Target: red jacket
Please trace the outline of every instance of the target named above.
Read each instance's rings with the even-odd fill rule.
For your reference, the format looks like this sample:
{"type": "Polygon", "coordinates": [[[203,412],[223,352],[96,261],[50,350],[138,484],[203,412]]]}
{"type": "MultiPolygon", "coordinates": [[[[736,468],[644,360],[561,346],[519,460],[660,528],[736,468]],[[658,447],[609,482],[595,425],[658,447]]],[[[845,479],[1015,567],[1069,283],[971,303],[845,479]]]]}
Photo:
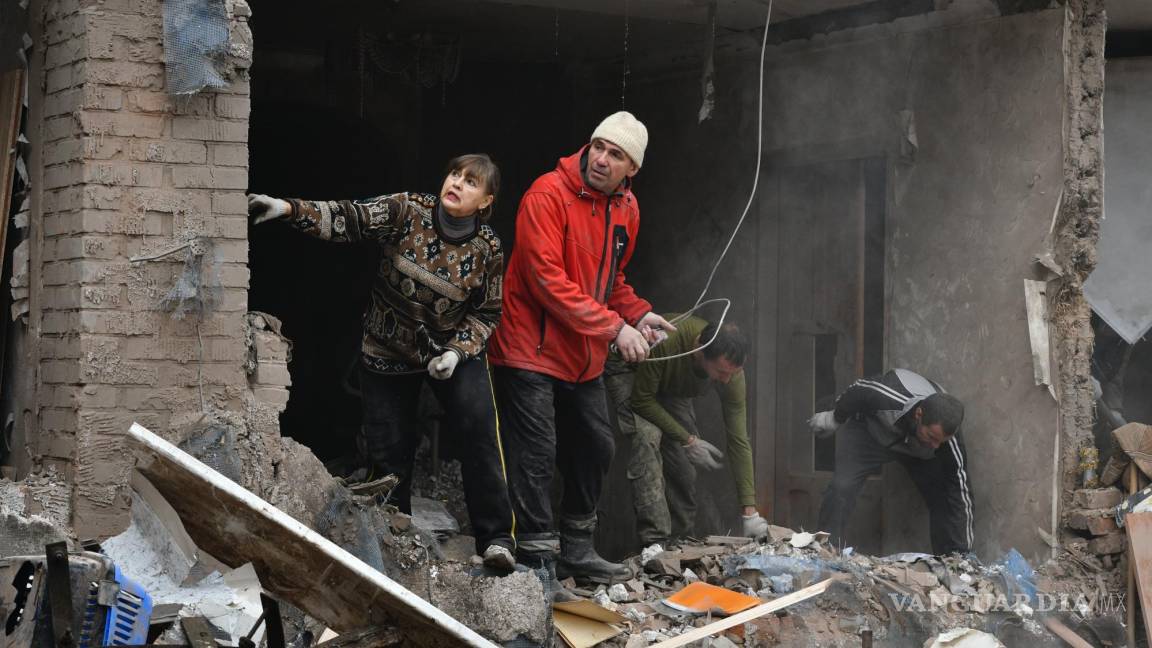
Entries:
{"type": "Polygon", "coordinates": [[[489,358],[492,364],[540,372],[568,382],[585,382],[601,375],[609,346],[625,323],[634,324],[653,308],[625,282],[623,270],[632,255],[639,226],[639,207],[628,187],[610,198],[586,185],[580,167],[586,147],[571,156],[560,159],[555,170],[538,178],[523,196],[517,216],[515,244],[505,275],[502,320],[489,342],[489,358]]]}

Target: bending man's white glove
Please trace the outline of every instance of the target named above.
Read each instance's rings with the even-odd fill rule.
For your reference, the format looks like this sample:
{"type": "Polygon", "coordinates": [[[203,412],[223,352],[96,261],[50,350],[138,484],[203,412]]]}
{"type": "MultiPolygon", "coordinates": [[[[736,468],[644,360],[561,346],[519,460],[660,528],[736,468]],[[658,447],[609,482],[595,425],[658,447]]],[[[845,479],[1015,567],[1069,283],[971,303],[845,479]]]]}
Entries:
{"type": "Polygon", "coordinates": [[[769,524],[759,513],[753,513],[755,514],[742,516],[743,520],[743,534],[745,537],[756,538],[767,535],[769,524]]]}
{"type": "Polygon", "coordinates": [[[287,201],[260,194],[249,194],[248,199],[248,212],[253,224],[258,224],[287,216],[291,211],[291,205],[287,201]]]}
{"type": "Polygon", "coordinates": [[[698,467],[713,470],[721,468],[721,464],[719,462],[724,456],[720,450],[710,443],[697,437],[691,437],[689,443],[683,446],[685,454],[690,462],[698,467]]]}
{"type": "Polygon", "coordinates": [[[454,371],[460,360],[460,355],[451,349],[430,360],[428,367],[429,374],[435,379],[446,380],[452,377],[454,371]]]}
{"type": "Polygon", "coordinates": [[[812,432],[819,438],[824,438],[834,433],[838,426],[833,411],[825,411],[817,413],[808,420],[808,424],[812,432]]]}

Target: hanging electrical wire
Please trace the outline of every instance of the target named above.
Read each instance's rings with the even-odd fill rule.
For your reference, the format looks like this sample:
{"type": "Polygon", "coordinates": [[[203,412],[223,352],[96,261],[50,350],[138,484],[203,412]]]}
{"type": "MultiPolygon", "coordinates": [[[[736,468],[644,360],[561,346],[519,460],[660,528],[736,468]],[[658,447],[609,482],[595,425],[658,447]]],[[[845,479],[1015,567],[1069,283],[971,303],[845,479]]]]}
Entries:
{"type": "Polygon", "coordinates": [[[714,342],[723,324],[732,302],[726,298],[716,298],[704,301],[718,269],[725,258],[734,240],[746,219],[757,193],[760,174],[763,143],[763,121],[764,73],[767,39],[772,10],[772,0],[769,0],[760,53],[757,110],[757,146],[752,187],[746,204],[731,235],[712,268],[704,287],[692,308],[673,319],[671,323],[676,324],[705,306],[716,303],[723,303],[724,307],[712,337],[696,349],[687,352],[655,358],[648,358],[645,362],[667,361],[686,356],[706,347],[714,342]]]}

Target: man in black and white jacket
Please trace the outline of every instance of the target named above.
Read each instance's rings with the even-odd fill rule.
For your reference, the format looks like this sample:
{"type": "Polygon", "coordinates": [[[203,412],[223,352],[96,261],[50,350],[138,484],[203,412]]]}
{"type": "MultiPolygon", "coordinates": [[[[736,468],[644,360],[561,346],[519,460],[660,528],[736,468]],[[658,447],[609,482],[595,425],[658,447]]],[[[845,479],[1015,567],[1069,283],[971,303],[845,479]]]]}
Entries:
{"type": "Polygon", "coordinates": [[[965,449],[959,433],[964,413],[963,404],[932,381],[906,369],[894,369],[876,378],[857,380],[838,396],[834,410],[816,413],[808,423],[817,435],[835,434],[835,472],[820,509],[819,528],[831,533],[836,542],[844,542],[843,534],[855,504],[856,497],[867,476],[878,473],[885,462],[898,461],[903,465],[929,506],[932,550],[936,555],[971,552],[973,543],[973,510],[965,449]]]}

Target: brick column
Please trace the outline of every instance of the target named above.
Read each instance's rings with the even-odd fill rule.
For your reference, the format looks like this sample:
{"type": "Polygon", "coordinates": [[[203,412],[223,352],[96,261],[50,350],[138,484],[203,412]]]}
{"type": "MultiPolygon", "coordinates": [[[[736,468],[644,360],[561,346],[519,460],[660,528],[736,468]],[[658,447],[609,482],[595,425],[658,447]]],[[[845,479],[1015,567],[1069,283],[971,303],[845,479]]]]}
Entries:
{"type": "MultiPolygon", "coordinates": [[[[42,0],[39,15],[43,21],[43,106],[37,145],[42,147],[40,230],[33,234],[32,288],[40,335],[36,389],[36,429],[28,431],[34,453],[73,476],[73,526],[81,538],[118,532],[126,522],[125,480],[128,466],[119,438],[134,420],[170,438],[202,414],[201,392],[205,409],[241,411],[249,394],[246,374],[247,244],[246,201],[249,88],[241,61],[228,88],[175,98],[166,94],[161,0],[42,0]],[[208,244],[202,278],[218,299],[201,319],[195,312],[176,320],[161,302],[184,270],[185,251],[151,262],[131,263],[128,259],[197,238],[208,244]]],[[[235,33],[245,37],[247,8],[241,1],[233,7],[235,33]]]]}

